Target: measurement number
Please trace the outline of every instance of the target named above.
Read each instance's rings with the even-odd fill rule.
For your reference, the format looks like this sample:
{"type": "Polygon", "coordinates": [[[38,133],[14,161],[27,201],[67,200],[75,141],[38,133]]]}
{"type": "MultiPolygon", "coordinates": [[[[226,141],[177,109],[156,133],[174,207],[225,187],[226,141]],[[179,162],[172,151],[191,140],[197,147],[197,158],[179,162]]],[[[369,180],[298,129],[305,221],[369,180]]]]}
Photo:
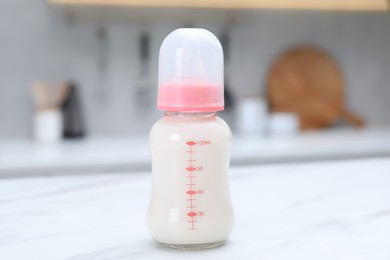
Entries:
{"type": "Polygon", "coordinates": [[[211,143],[211,141],[209,140],[200,140],[202,141],[198,141],[198,145],[210,145],[211,143]]]}

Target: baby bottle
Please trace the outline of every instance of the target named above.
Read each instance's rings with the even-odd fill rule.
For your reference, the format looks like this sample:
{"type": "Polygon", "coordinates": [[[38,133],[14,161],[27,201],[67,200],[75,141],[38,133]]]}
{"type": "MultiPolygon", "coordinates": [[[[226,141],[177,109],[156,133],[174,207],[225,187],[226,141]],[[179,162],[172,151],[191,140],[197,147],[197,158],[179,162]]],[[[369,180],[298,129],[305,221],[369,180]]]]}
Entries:
{"type": "Polygon", "coordinates": [[[155,241],[164,245],[176,248],[208,248],[215,247],[224,243],[232,231],[234,216],[230,198],[228,178],[231,138],[231,131],[227,124],[220,118],[216,116],[216,112],[224,109],[223,54],[221,45],[216,37],[209,31],[202,29],[190,29],[185,28],[175,30],[166,37],[161,46],[159,56],[159,76],[157,109],[165,111],[165,116],[155,123],[150,132],[150,141],[152,160],[152,189],[147,221],[150,232],[155,241]]]}

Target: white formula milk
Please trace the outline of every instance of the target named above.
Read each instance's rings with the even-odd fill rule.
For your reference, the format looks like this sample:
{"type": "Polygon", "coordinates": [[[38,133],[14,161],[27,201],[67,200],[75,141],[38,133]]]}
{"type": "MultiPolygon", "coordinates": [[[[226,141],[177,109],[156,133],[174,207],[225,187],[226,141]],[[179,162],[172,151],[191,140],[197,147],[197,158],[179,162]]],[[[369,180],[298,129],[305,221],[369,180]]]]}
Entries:
{"type": "Polygon", "coordinates": [[[223,120],[215,116],[202,116],[185,117],[175,116],[166,116],[158,121],[153,127],[150,134],[150,141],[153,161],[152,165],[153,171],[153,186],[148,218],[148,225],[151,233],[155,240],[162,243],[175,245],[182,244],[206,244],[225,241],[231,232],[233,224],[233,213],[228,186],[228,174],[231,139],[231,133],[229,128],[223,120]]]}

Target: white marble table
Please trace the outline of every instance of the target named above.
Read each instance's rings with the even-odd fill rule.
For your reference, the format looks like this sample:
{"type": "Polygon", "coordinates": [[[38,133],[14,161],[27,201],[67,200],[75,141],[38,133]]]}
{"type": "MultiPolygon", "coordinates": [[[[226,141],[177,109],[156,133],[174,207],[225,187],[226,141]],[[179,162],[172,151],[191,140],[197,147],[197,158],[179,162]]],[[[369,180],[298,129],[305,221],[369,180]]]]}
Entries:
{"type": "Polygon", "coordinates": [[[319,260],[323,259],[380,260],[390,260],[390,158],[375,159],[241,167],[231,169],[231,190],[236,213],[236,224],[230,239],[226,245],[216,249],[201,251],[178,251],[160,247],[151,240],[145,224],[145,216],[150,190],[150,173],[123,173],[100,175],[80,175],[10,179],[0,179],[0,260],[88,259],[232,259],[319,260]]]}

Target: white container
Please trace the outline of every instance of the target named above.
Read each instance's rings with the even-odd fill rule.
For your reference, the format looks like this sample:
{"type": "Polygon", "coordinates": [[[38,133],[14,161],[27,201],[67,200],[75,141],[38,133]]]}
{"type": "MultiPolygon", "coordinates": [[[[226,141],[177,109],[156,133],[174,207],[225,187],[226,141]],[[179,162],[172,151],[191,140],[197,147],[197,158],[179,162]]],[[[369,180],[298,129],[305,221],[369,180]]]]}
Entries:
{"type": "Polygon", "coordinates": [[[34,120],[34,139],[41,143],[55,143],[59,142],[62,138],[63,130],[63,120],[61,111],[57,109],[43,109],[35,111],[34,120]]]}
{"type": "Polygon", "coordinates": [[[238,105],[237,114],[236,118],[238,119],[236,123],[238,131],[242,134],[249,135],[259,135],[263,134],[266,128],[267,120],[267,105],[265,101],[262,97],[258,96],[254,96],[252,97],[248,97],[241,99],[238,105]]]}
{"type": "Polygon", "coordinates": [[[294,113],[286,112],[275,112],[271,114],[270,113],[269,122],[269,131],[271,135],[278,136],[292,136],[296,135],[299,131],[299,120],[298,116],[294,113]]]}
{"type": "Polygon", "coordinates": [[[154,125],[150,133],[153,178],[152,183],[152,189],[147,221],[150,233],[157,242],[174,248],[208,248],[220,245],[227,239],[232,230],[234,218],[229,191],[228,178],[231,140],[232,136],[230,129],[226,123],[215,115],[217,111],[223,110],[223,55],[221,46],[214,35],[204,29],[179,29],[167,36],[160,49],[159,89],[158,108],[165,111],[165,116],[154,125]]]}

